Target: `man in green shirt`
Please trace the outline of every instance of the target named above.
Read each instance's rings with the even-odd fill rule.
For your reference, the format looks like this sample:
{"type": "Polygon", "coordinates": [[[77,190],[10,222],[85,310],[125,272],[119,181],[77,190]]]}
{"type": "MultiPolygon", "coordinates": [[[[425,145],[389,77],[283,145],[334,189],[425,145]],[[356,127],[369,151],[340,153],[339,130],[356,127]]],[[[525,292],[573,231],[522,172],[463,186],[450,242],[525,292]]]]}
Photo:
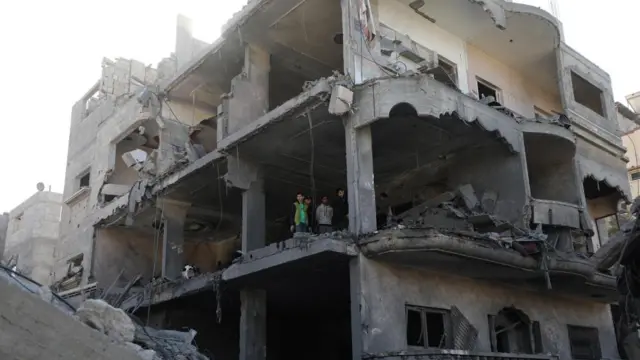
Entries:
{"type": "Polygon", "coordinates": [[[305,197],[300,191],[296,197],[296,201],[293,203],[291,217],[291,232],[309,232],[309,226],[308,205],[304,202],[305,197]]]}

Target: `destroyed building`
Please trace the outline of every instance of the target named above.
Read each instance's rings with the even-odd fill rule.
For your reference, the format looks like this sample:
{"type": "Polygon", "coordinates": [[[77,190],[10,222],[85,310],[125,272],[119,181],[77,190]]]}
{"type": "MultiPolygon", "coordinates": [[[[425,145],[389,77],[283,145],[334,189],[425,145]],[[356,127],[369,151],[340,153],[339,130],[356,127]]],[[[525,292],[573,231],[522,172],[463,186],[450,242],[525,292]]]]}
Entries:
{"type": "Polygon", "coordinates": [[[7,214],[4,226],[3,225],[3,216],[0,214],[0,241],[5,236],[4,248],[0,242],[0,263],[13,269],[43,285],[51,285],[54,278],[54,251],[59,238],[58,236],[62,204],[62,194],[44,190],[44,184],[38,183],[38,191],[7,214]]]}
{"type": "Polygon", "coordinates": [[[73,108],[58,267],[74,262],[81,271],[65,276],[66,288],[95,288],[95,296],[143,317],[157,328],[196,328],[200,351],[217,359],[571,359],[619,358],[610,304],[617,300],[616,281],[606,257],[608,236],[616,231],[619,205],[630,200],[624,148],[619,135],[610,75],[565,43],[561,22],[542,9],[502,0],[305,0],[251,0],[224,26],[221,38],[181,64],[181,47],[156,70],[127,59],[104,63],[102,79],[73,108]],[[319,235],[289,233],[290,209],[298,191],[317,199],[339,188],[347,189],[349,230],[319,235]],[[184,279],[184,265],[198,266],[203,274],[184,279]]]}

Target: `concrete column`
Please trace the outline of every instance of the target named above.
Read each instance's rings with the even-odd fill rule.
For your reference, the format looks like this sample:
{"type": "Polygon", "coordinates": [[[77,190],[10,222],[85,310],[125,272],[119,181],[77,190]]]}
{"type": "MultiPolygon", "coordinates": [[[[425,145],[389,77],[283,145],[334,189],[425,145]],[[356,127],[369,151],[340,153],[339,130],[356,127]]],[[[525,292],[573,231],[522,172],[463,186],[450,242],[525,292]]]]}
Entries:
{"type": "Polygon", "coordinates": [[[363,317],[362,315],[364,310],[362,298],[361,269],[361,265],[359,257],[357,257],[350,260],[349,268],[350,270],[350,283],[351,327],[352,349],[352,360],[361,360],[363,351],[363,330],[363,317]]]}
{"type": "Polygon", "coordinates": [[[163,242],[162,271],[162,277],[169,279],[176,279],[180,277],[184,263],[184,226],[187,212],[191,204],[174,201],[167,199],[161,199],[157,206],[161,207],[163,215],[163,242]]]}
{"type": "Polygon", "coordinates": [[[240,335],[240,360],[262,360],[266,359],[266,337],[267,333],[266,322],[266,313],[267,309],[266,302],[266,291],[257,289],[245,289],[240,292],[241,302],[240,335]]]}
{"type": "Polygon", "coordinates": [[[370,126],[368,126],[358,129],[354,128],[354,122],[352,118],[346,118],[345,123],[346,157],[347,163],[347,192],[349,207],[349,231],[354,234],[359,235],[377,231],[373,159],[372,139],[370,126]]]}
{"type": "Polygon", "coordinates": [[[228,171],[225,177],[227,185],[242,189],[242,252],[246,252],[266,246],[266,211],[264,187],[262,175],[260,168],[256,165],[250,162],[237,157],[230,156],[227,160],[228,162],[228,171]]]}
{"type": "Polygon", "coordinates": [[[252,44],[247,44],[245,47],[244,68],[242,73],[235,77],[232,81],[233,94],[228,94],[223,100],[223,108],[225,112],[224,118],[227,123],[225,127],[228,133],[225,136],[238,130],[257,119],[269,111],[269,84],[270,62],[270,54],[264,50],[252,44]]]}

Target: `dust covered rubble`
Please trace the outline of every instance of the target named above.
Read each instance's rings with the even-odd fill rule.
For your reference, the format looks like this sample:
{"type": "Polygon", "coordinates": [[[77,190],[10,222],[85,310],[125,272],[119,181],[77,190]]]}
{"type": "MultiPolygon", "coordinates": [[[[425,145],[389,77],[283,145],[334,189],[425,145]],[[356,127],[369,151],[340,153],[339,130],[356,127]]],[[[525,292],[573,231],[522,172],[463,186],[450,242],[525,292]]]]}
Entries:
{"type": "Polygon", "coordinates": [[[498,202],[498,192],[487,190],[479,198],[471,184],[467,184],[458,187],[455,191],[444,192],[390,219],[387,228],[392,229],[411,229],[434,228],[444,233],[452,233],[472,237],[477,240],[485,242],[492,246],[515,250],[524,256],[528,256],[539,251],[539,245],[545,241],[547,237],[541,229],[531,230],[521,228],[494,215],[498,202]]]}
{"type": "Polygon", "coordinates": [[[113,307],[103,300],[91,299],[84,302],[77,310],[75,316],[79,321],[106,335],[115,342],[136,352],[141,359],[150,360],[209,360],[209,358],[199,353],[197,348],[192,343],[197,333],[194,329],[186,332],[167,330],[159,330],[137,324],[121,309],[113,307]]]}

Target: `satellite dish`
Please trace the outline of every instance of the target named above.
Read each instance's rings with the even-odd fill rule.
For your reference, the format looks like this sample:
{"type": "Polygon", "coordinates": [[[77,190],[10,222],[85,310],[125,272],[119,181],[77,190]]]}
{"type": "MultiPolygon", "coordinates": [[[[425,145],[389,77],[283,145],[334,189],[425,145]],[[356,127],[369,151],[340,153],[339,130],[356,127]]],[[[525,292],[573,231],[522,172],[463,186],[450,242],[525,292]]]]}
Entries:
{"type": "Polygon", "coordinates": [[[40,193],[41,192],[45,189],[45,185],[41,182],[37,183],[37,189],[40,193]]]}

